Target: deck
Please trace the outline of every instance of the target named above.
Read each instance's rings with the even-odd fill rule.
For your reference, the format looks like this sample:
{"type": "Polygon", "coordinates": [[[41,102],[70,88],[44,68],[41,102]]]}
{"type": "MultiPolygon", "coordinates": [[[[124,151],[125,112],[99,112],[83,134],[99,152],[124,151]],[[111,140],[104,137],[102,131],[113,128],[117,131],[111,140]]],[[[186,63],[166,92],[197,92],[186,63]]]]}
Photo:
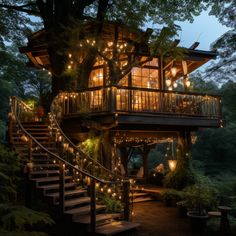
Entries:
{"type": "Polygon", "coordinates": [[[223,125],[221,110],[221,97],[216,95],[212,95],[193,93],[188,93],[172,91],[161,91],[157,89],[137,88],[132,88],[116,86],[110,86],[106,87],[101,87],[91,88],[87,90],[76,93],[60,93],[54,101],[53,108],[56,114],[58,114],[64,118],[76,118],[84,114],[87,114],[103,124],[110,124],[115,123],[122,126],[126,124],[144,125],[177,126],[210,127],[219,127],[223,125]]]}

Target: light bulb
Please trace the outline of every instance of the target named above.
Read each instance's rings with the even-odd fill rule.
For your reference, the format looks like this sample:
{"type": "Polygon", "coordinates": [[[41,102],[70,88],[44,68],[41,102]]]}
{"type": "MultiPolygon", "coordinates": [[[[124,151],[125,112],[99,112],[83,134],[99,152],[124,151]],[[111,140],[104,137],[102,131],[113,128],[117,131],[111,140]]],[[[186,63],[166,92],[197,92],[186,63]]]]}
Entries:
{"type": "Polygon", "coordinates": [[[191,84],[189,80],[186,81],[186,86],[189,87],[190,87],[190,83],[191,84]]]}
{"type": "Polygon", "coordinates": [[[175,81],[173,84],[174,89],[175,88],[177,88],[177,83],[175,81]]]}
{"type": "Polygon", "coordinates": [[[172,67],[171,69],[171,73],[173,77],[175,77],[177,73],[177,68],[176,67],[172,67]]]}
{"type": "Polygon", "coordinates": [[[166,85],[169,86],[171,85],[171,80],[170,79],[166,79],[166,85]]]}

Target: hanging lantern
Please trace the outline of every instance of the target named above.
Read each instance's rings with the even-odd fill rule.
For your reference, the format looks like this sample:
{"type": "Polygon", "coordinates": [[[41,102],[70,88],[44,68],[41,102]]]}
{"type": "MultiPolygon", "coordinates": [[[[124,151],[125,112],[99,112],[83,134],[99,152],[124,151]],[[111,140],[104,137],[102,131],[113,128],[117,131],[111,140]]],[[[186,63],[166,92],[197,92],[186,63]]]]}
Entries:
{"type": "Polygon", "coordinates": [[[168,164],[170,169],[172,172],[176,169],[177,161],[178,160],[168,160],[168,164]]]}

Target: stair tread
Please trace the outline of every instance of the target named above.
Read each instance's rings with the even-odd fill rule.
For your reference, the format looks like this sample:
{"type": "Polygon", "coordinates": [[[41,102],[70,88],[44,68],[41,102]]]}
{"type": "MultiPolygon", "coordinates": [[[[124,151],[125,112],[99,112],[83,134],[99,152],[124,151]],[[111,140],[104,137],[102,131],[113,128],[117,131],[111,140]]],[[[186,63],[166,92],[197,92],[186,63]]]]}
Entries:
{"type": "MultiPolygon", "coordinates": [[[[87,206],[83,206],[81,207],[75,208],[68,210],[65,211],[65,214],[76,215],[83,215],[90,212],[90,205],[85,205],[87,206]]],[[[101,210],[106,209],[106,206],[102,205],[96,205],[96,210],[101,210]]]]}
{"type": "MultiPolygon", "coordinates": [[[[49,184],[51,185],[47,185],[37,186],[37,188],[46,190],[49,189],[59,189],[59,184],[49,184]]],[[[77,185],[73,182],[71,183],[65,183],[65,188],[68,187],[74,187],[77,185]]]]}
{"type": "Polygon", "coordinates": [[[73,199],[65,200],[65,207],[68,207],[77,205],[87,203],[91,202],[90,201],[90,197],[80,197],[73,199]]]}
{"type": "MultiPolygon", "coordinates": [[[[49,177],[35,178],[30,179],[37,182],[46,182],[55,181],[59,180],[59,176],[55,176],[51,177],[49,177]]],[[[65,176],[65,179],[72,179],[72,177],[70,176],[65,176]]]]}
{"type": "Polygon", "coordinates": [[[130,196],[137,197],[144,196],[148,196],[149,194],[150,193],[140,192],[136,192],[134,193],[130,196]]]}
{"type": "MultiPolygon", "coordinates": [[[[43,170],[31,171],[30,174],[32,175],[39,174],[43,174],[41,175],[46,174],[55,174],[53,173],[57,174],[58,173],[59,175],[59,170],[53,170],[41,169],[43,170]]],[[[33,167],[35,167],[34,164],[33,167]]]]}
{"type": "Polygon", "coordinates": [[[35,164],[34,163],[33,168],[42,168],[51,167],[49,168],[55,167],[55,168],[60,166],[58,165],[60,164],[35,164]]]}
{"type": "Polygon", "coordinates": [[[151,197],[144,197],[142,198],[138,198],[133,200],[134,203],[142,202],[147,201],[151,201],[155,200],[151,197]]]}
{"type": "MultiPolygon", "coordinates": [[[[70,196],[76,194],[82,194],[87,192],[86,190],[82,189],[74,189],[76,190],[71,190],[65,191],[65,196],[70,196]]],[[[47,196],[55,198],[59,198],[59,192],[54,193],[46,194],[46,196],[47,196]]]]}
{"type": "Polygon", "coordinates": [[[137,228],[140,225],[137,223],[125,221],[115,221],[108,224],[100,226],[96,228],[96,233],[102,235],[106,235],[108,236],[116,234],[133,229],[137,228]]]}
{"type": "MultiPolygon", "coordinates": [[[[96,217],[96,222],[100,222],[102,221],[116,219],[121,217],[121,214],[117,213],[116,214],[108,213],[100,213],[102,214],[97,214],[96,217]]],[[[75,218],[74,222],[84,224],[90,224],[90,215],[84,215],[80,216],[76,219],[75,218]]]]}

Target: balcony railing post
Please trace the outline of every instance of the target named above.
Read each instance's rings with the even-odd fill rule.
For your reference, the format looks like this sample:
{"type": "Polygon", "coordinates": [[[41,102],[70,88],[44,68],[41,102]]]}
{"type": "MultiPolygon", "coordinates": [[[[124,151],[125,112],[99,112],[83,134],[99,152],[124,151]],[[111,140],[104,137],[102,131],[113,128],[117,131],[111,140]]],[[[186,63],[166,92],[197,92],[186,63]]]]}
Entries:
{"type": "Polygon", "coordinates": [[[90,229],[92,233],[94,233],[96,229],[96,193],[95,180],[93,179],[91,179],[90,184],[90,210],[91,208],[90,213],[90,229]]]}
{"type": "Polygon", "coordinates": [[[109,89],[111,89],[110,92],[110,111],[112,112],[116,112],[116,99],[117,91],[117,87],[113,86],[109,89]]]}
{"type": "Polygon", "coordinates": [[[65,204],[65,165],[61,160],[59,163],[59,170],[60,174],[59,179],[59,202],[60,214],[64,214],[65,204]]]}
{"type": "Polygon", "coordinates": [[[130,182],[128,181],[124,181],[123,184],[123,193],[124,209],[124,219],[127,221],[131,220],[130,219],[130,201],[129,197],[130,189],[130,182]]]}

